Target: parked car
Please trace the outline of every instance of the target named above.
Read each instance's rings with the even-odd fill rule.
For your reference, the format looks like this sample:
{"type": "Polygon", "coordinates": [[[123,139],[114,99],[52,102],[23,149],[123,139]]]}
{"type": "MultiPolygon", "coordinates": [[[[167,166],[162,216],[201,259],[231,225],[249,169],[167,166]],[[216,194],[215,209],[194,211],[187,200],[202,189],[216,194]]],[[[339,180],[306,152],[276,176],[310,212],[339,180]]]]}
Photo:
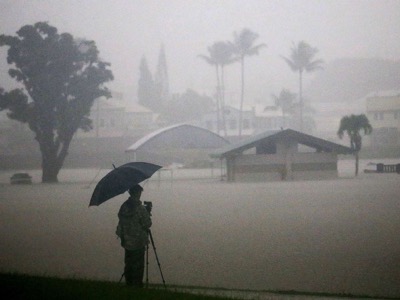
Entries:
{"type": "Polygon", "coordinates": [[[11,184],[32,184],[32,177],[27,173],[16,173],[11,176],[10,181],[11,184]]]}

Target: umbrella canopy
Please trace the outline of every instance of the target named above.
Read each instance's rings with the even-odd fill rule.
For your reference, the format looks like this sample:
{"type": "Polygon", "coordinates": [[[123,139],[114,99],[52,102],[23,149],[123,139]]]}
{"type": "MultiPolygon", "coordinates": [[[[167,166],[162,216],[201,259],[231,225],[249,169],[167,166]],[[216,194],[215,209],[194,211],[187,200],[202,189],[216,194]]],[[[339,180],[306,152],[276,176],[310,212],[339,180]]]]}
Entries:
{"type": "Polygon", "coordinates": [[[94,190],[91,198],[89,206],[97,206],[106,201],[118,195],[122,194],[128,190],[132,187],[145,180],[149,178],[158,170],[163,167],[152,163],[140,162],[131,162],[116,168],[111,171],[99,181],[94,190]]]}

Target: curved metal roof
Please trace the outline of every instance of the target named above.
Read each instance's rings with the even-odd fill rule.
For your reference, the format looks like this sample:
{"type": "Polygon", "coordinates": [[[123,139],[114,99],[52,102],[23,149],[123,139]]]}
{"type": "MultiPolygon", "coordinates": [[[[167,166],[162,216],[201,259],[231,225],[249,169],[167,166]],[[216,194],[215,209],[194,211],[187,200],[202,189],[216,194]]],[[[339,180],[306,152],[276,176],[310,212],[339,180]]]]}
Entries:
{"type": "Polygon", "coordinates": [[[188,124],[177,124],[175,125],[159,129],[141,138],[125,150],[125,152],[134,152],[139,150],[154,149],[154,148],[161,149],[164,147],[171,148],[189,148],[212,149],[219,148],[230,143],[227,140],[211,131],[203,128],[188,124]]]}

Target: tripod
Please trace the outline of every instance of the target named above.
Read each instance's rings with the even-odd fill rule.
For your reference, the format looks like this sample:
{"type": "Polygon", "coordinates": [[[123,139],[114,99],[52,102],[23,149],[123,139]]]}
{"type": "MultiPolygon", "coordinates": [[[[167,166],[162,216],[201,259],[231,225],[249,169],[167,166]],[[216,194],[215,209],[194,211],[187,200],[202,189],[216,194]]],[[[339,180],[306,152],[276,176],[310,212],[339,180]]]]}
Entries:
{"type": "MultiPolygon", "coordinates": [[[[166,285],[159,260],[156,249],[154,241],[151,230],[149,228],[148,231],[148,236],[149,234],[151,244],[155,255],[158,266],[162,280],[164,288],[166,288],[166,285]]],[[[147,244],[146,259],[146,287],[148,287],[149,283],[149,278],[148,274],[149,266],[149,244],[147,244]]]]}
{"type": "MultiPolygon", "coordinates": [[[[166,285],[159,260],[156,250],[156,249],[153,237],[150,229],[148,229],[148,236],[150,237],[150,241],[152,245],[153,250],[155,254],[156,259],[160,273],[162,280],[164,288],[166,288],[166,285]]],[[[148,288],[149,284],[149,278],[148,274],[149,264],[149,244],[147,244],[146,249],[146,288],[148,288]]],[[[125,271],[121,276],[119,283],[120,283],[125,275],[125,271]]]]}

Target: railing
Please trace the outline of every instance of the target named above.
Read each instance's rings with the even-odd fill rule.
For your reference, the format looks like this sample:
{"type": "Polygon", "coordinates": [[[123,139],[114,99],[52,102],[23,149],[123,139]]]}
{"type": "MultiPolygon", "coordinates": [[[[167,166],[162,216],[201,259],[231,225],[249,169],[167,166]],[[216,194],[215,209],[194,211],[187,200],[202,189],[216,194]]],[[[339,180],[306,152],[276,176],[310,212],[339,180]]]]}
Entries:
{"type": "Polygon", "coordinates": [[[386,165],[382,163],[378,163],[377,166],[376,172],[379,173],[396,173],[400,174],[400,164],[394,164],[386,165]]]}

